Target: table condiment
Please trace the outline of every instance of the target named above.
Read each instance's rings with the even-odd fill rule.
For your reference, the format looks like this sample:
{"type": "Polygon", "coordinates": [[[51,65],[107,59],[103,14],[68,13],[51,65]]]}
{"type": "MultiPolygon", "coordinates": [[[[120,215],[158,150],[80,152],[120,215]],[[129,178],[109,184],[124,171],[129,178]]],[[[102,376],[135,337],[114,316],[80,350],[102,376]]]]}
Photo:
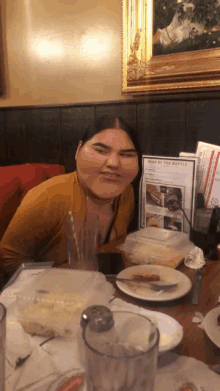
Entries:
{"type": "Polygon", "coordinates": [[[106,331],[110,330],[113,327],[114,323],[112,312],[106,307],[102,305],[92,305],[94,306],[90,306],[84,310],[81,316],[81,320],[80,324],[83,329],[85,329],[86,325],[93,319],[95,319],[96,330],[95,331],[99,332],[106,331]]]}

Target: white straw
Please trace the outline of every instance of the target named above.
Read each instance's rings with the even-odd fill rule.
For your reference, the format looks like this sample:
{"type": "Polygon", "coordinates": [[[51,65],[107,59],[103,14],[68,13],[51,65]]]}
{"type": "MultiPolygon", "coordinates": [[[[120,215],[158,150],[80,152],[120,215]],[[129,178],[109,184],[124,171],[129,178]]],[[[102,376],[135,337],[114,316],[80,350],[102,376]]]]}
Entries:
{"type": "Polygon", "coordinates": [[[72,213],[70,210],[68,213],[67,223],[68,221],[71,232],[72,235],[75,240],[77,253],[78,260],[80,259],[80,255],[79,244],[76,230],[73,218],[72,213]]]}

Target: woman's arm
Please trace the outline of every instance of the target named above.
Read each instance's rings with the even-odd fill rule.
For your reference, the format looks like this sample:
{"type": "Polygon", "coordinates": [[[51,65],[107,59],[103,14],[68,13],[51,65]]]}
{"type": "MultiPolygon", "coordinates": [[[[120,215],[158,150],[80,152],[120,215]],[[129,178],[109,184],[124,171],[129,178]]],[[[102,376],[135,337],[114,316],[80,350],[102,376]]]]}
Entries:
{"type": "Polygon", "coordinates": [[[0,243],[0,267],[6,272],[10,273],[11,271],[16,269],[25,261],[34,259],[39,260],[40,251],[48,236],[48,199],[46,191],[39,192],[38,187],[32,189],[24,198],[21,204],[18,208],[9,225],[0,243]]]}

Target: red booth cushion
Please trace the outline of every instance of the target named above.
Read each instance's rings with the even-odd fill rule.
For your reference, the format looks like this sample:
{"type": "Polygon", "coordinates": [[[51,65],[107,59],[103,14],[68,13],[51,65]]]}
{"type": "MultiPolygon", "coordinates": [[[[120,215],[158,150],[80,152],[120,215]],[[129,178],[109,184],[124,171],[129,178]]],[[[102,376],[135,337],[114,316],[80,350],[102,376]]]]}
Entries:
{"type": "Polygon", "coordinates": [[[49,178],[53,177],[57,175],[65,174],[66,172],[65,167],[61,165],[50,164],[36,163],[29,163],[26,165],[36,166],[41,167],[48,175],[49,173],[49,178]]]}
{"type": "Polygon", "coordinates": [[[65,167],[57,165],[52,165],[40,164],[34,163],[36,164],[28,164],[0,167],[0,241],[6,229],[23,198],[28,191],[42,182],[52,177],[61,173],[65,173],[65,167]]]}

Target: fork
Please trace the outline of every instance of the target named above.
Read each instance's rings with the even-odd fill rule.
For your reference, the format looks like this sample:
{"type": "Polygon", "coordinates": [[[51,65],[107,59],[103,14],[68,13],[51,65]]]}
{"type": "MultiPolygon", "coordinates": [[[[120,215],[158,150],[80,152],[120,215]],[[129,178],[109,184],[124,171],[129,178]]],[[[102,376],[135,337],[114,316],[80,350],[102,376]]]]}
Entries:
{"type": "Polygon", "coordinates": [[[169,290],[177,286],[179,284],[175,283],[171,284],[164,283],[160,281],[154,282],[146,282],[142,280],[137,279],[121,278],[118,277],[113,275],[106,275],[106,278],[115,280],[116,281],[126,282],[135,283],[140,283],[144,284],[148,286],[153,290],[158,291],[165,290],[163,291],[169,290]]]}

